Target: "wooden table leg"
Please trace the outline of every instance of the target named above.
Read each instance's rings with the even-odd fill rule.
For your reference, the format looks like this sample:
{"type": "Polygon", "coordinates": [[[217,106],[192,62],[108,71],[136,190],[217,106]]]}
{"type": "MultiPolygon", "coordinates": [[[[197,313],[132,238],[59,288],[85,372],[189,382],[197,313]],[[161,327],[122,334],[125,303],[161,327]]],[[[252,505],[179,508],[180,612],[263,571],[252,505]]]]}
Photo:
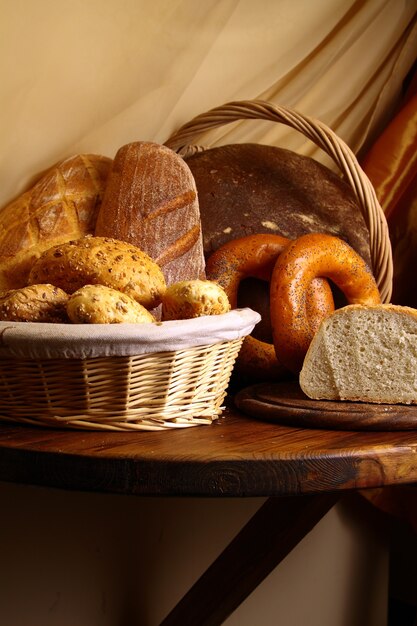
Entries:
{"type": "Polygon", "coordinates": [[[340,497],[336,494],[320,494],[269,498],[254,515],[213,563],[185,595],[162,622],[161,626],[219,626],[289,553],[332,507],[340,497]]]}

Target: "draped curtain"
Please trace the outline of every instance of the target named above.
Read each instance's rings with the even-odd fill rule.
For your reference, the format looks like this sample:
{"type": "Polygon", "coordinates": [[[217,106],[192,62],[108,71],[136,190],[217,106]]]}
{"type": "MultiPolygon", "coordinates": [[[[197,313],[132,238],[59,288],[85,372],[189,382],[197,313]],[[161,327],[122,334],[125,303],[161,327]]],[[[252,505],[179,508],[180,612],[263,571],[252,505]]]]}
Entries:
{"type": "MultiPolygon", "coordinates": [[[[22,192],[45,168],[70,155],[84,152],[99,153],[112,157],[120,146],[134,140],[150,140],[163,143],[176,129],[196,115],[228,101],[259,98],[296,109],[329,125],[356,153],[367,148],[390,119],[402,96],[403,84],[415,61],[417,46],[417,0],[217,0],[45,0],[16,0],[12,3],[3,0],[0,27],[1,100],[0,207],[22,192]]],[[[210,132],[200,140],[205,146],[247,141],[280,145],[325,161],[327,157],[296,132],[273,122],[240,122],[210,132]]]]}

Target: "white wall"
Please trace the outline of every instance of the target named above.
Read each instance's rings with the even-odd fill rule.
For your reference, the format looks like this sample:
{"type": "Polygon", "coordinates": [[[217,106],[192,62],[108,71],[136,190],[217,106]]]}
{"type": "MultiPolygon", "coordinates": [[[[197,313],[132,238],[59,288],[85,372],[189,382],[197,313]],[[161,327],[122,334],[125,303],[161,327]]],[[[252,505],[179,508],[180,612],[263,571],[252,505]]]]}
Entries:
{"type": "MultiPolygon", "coordinates": [[[[262,503],[263,499],[189,499],[147,498],[73,492],[0,483],[1,512],[0,521],[0,623],[9,626],[156,626],[262,503]]],[[[388,554],[385,534],[376,530],[373,518],[349,499],[332,509],[284,561],[226,621],[227,626],[354,626],[386,626],[388,554]]]]}

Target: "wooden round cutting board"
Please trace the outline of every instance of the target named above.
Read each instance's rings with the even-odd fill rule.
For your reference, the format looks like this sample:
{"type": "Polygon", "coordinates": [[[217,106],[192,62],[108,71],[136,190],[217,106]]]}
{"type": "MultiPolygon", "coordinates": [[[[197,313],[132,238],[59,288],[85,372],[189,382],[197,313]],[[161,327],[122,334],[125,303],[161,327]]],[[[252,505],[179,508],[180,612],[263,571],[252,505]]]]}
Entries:
{"type": "Polygon", "coordinates": [[[286,381],[274,383],[262,383],[250,386],[239,391],[234,398],[235,406],[244,413],[255,418],[275,422],[283,425],[342,430],[410,430],[417,429],[417,405],[389,404],[380,404],[342,401],[316,400],[309,399],[302,391],[296,381],[286,381]]]}

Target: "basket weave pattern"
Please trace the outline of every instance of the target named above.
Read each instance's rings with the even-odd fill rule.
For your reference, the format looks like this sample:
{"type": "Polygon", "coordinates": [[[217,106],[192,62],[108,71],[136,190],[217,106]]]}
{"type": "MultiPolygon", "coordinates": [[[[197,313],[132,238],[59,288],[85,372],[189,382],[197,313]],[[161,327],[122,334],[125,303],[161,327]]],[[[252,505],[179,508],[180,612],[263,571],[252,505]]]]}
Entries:
{"type": "Polygon", "coordinates": [[[369,232],[371,258],[373,271],[383,302],[389,302],[391,297],[393,274],[392,251],[386,218],[378,201],[373,187],[350,148],[328,127],[320,121],[311,118],[291,109],[263,101],[262,100],[230,102],[199,115],[183,126],[165,142],[165,145],[185,156],[203,148],[194,144],[199,135],[211,129],[240,120],[250,119],[265,120],[282,123],[303,134],[332,158],[350,185],[356,198],[369,232]]]}
{"type": "Polygon", "coordinates": [[[187,427],[199,424],[210,424],[220,413],[233,366],[243,339],[239,339],[172,352],[106,358],[76,359],[32,359],[14,358],[0,359],[0,418],[7,421],[16,421],[39,425],[84,428],[102,430],[158,430],[176,427],[187,427]]]}

